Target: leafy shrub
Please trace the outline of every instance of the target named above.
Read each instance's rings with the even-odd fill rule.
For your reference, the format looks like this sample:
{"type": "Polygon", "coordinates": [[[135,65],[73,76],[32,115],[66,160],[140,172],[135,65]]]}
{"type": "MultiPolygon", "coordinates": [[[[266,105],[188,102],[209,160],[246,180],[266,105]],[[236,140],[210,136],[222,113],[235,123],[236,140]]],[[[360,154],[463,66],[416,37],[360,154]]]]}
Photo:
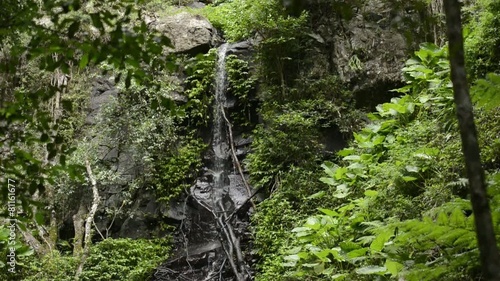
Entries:
{"type": "Polygon", "coordinates": [[[154,240],[111,239],[107,239],[98,243],[92,247],[90,256],[88,258],[81,276],[81,281],[118,280],[145,281],[151,276],[153,270],[162,262],[166,259],[170,249],[169,241],[164,239],[154,240]]]}
{"type": "Polygon", "coordinates": [[[500,38],[496,35],[500,27],[500,19],[498,15],[500,12],[500,1],[496,0],[481,0],[476,2],[467,9],[468,15],[468,21],[466,28],[469,32],[465,42],[467,65],[471,72],[472,79],[483,78],[489,72],[500,72],[500,38]]]}
{"type": "Polygon", "coordinates": [[[184,189],[189,187],[198,174],[199,170],[202,165],[202,153],[207,146],[199,139],[189,139],[181,143],[179,148],[171,155],[159,159],[152,176],[154,182],[157,195],[157,200],[163,201],[167,201],[179,195],[184,189]]]}
{"type": "Polygon", "coordinates": [[[193,58],[188,59],[185,68],[185,72],[188,76],[185,83],[186,85],[186,89],[184,93],[188,99],[186,106],[186,112],[189,117],[190,125],[207,125],[211,115],[210,107],[213,100],[213,85],[215,76],[216,49],[212,49],[206,54],[201,54],[193,58]]]}
{"type": "MultiPolygon", "coordinates": [[[[91,281],[127,280],[136,281],[142,281],[149,280],[154,269],[162,262],[167,259],[168,254],[170,250],[170,243],[168,239],[147,240],[143,239],[134,240],[130,239],[107,239],[91,246],[90,254],[86,261],[80,280],[91,281]]],[[[63,255],[57,251],[53,251],[40,259],[33,257],[24,257],[19,265],[21,268],[20,274],[16,277],[22,276],[22,280],[31,281],[39,280],[40,281],[65,281],[74,280],[76,269],[79,264],[80,259],[73,256],[63,255]]]]}
{"type": "Polygon", "coordinates": [[[314,123],[311,119],[307,118],[299,112],[288,112],[277,116],[274,122],[269,124],[267,128],[259,124],[254,132],[254,140],[252,144],[252,152],[247,158],[248,167],[251,172],[251,179],[253,184],[258,187],[264,186],[271,187],[275,175],[280,171],[284,171],[288,169],[292,166],[301,166],[316,161],[322,146],[318,141],[320,137],[314,123]]]}
{"type": "MultiPolygon", "coordinates": [[[[470,204],[465,198],[467,192],[462,159],[456,157],[460,144],[450,98],[451,94],[448,67],[442,59],[446,52],[425,44],[420,51],[416,52],[417,58],[409,60],[404,70],[409,85],[397,90],[408,94],[377,107],[377,112],[370,115],[372,122],[355,135],[350,147],[339,152],[343,160],[338,163],[326,163],[322,165],[327,175],[319,180],[329,185],[329,190],[319,192],[317,196],[324,196],[334,201],[334,208],[317,208],[323,214],[311,216],[300,226],[292,230],[296,236],[284,258],[283,266],[296,270],[287,273],[292,278],[300,279],[365,280],[388,280],[402,277],[406,280],[472,280],[478,277],[477,249],[470,204]]],[[[500,153],[494,135],[498,136],[499,128],[496,122],[479,122],[481,143],[487,152],[485,167],[490,167],[490,190],[492,210],[496,210],[500,204],[499,175],[496,162],[500,153]]],[[[498,113],[497,108],[477,111],[480,120],[495,118],[498,113]]],[[[499,218],[498,212],[492,211],[496,226],[499,218]]],[[[478,92],[479,97],[489,95],[478,92]]]]}
{"type": "MultiPolygon", "coordinates": [[[[288,30],[292,26],[300,25],[305,20],[305,15],[300,18],[293,18],[287,17],[284,9],[279,0],[266,0],[262,1],[254,0],[236,0],[224,2],[216,6],[209,6],[204,9],[203,13],[215,27],[222,29],[226,38],[230,41],[237,41],[249,38],[254,34],[259,34],[265,38],[269,38],[271,32],[282,32],[288,30]]],[[[283,40],[287,40],[286,38],[284,35],[283,40]]]]}
{"type": "Polygon", "coordinates": [[[74,280],[74,276],[78,263],[78,259],[72,256],[63,255],[58,251],[53,251],[40,259],[36,258],[24,260],[23,263],[27,267],[22,270],[23,275],[25,276],[23,280],[29,281],[33,281],[37,280],[42,281],[51,281],[55,280],[60,281],[67,281],[74,280]]]}
{"type": "Polygon", "coordinates": [[[257,80],[256,75],[250,72],[249,62],[239,58],[235,55],[228,55],[226,58],[226,67],[228,84],[227,87],[227,94],[236,97],[236,108],[239,109],[231,114],[231,118],[233,125],[240,126],[251,126],[252,105],[250,102],[251,98],[251,94],[255,92],[257,80]]]}

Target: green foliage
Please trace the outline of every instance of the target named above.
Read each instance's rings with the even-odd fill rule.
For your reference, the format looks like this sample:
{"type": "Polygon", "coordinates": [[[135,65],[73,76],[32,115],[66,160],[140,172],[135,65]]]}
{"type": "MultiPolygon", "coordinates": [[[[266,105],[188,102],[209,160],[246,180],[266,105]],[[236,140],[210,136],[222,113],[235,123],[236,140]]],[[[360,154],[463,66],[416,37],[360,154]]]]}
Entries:
{"type": "MultiPolygon", "coordinates": [[[[119,69],[128,69],[123,78],[125,85],[130,86],[132,79],[139,81],[149,80],[144,69],[161,69],[172,64],[169,57],[162,56],[163,49],[158,43],[169,45],[169,39],[149,31],[145,23],[137,24],[139,12],[130,1],[95,1],[83,6],[80,0],[62,1],[16,1],[5,3],[0,28],[2,56],[1,64],[3,85],[10,86],[2,93],[0,113],[0,133],[2,155],[0,165],[2,192],[4,202],[7,194],[5,181],[9,178],[17,181],[16,194],[24,211],[30,213],[32,203],[30,197],[37,191],[43,192],[44,188],[53,184],[63,171],[74,178],[78,176],[77,169],[66,165],[65,160],[72,150],[59,130],[62,124],[54,121],[47,107],[48,102],[60,89],[33,78],[36,87],[27,87],[23,77],[24,72],[20,70],[26,65],[32,64],[45,77],[57,70],[62,74],[70,75],[72,71],[98,65],[105,62],[119,69]]],[[[69,101],[63,101],[63,106],[69,111],[69,101]]]]}
{"type": "Polygon", "coordinates": [[[255,87],[256,79],[257,78],[251,75],[249,65],[247,61],[240,59],[235,55],[228,55],[226,58],[226,65],[228,80],[228,86],[227,91],[234,95],[239,99],[243,99],[244,101],[248,99],[248,95],[255,87]]]}
{"type": "Polygon", "coordinates": [[[479,106],[483,107],[487,110],[490,110],[499,106],[500,106],[500,75],[493,73],[489,73],[486,75],[486,79],[476,79],[475,84],[471,89],[471,97],[474,102],[479,106]]]}
{"type": "Polygon", "coordinates": [[[168,240],[142,240],[120,239],[107,239],[92,247],[91,254],[87,260],[81,278],[82,281],[126,280],[137,281],[148,280],[151,276],[153,270],[162,262],[166,259],[170,248],[168,240]]]}
{"type": "MultiPolygon", "coordinates": [[[[343,159],[337,163],[325,162],[322,166],[327,175],[319,179],[331,187],[310,196],[327,198],[333,201],[333,208],[317,208],[322,214],[308,217],[303,224],[293,229],[295,236],[283,257],[283,266],[294,270],[282,270],[292,278],[303,280],[385,280],[401,278],[408,280],[472,280],[478,277],[478,254],[470,204],[465,198],[467,191],[462,160],[456,157],[460,144],[450,102],[449,67],[444,58],[446,51],[425,44],[421,50],[416,52],[417,57],[408,61],[404,70],[409,85],[395,91],[409,93],[377,107],[377,112],[370,114],[371,123],[354,135],[354,140],[350,147],[337,153],[343,159]]],[[[499,133],[496,122],[479,122],[481,143],[486,149],[485,166],[490,167],[490,191],[494,222],[498,220],[496,209],[500,206],[498,183],[498,145],[493,136],[499,133]]],[[[479,119],[494,118],[498,113],[497,107],[487,110],[476,111],[479,119]]],[[[488,93],[482,93],[478,86],[478,96],[488,100],[488,93]]]]}
{"type": "Polygon", "coordinates": [[[19,236],[16,227],[16,222],[5,220],[4,224],[0,228],[0,253],[4,258],[0,262],[0,278],[3,280],[14,280],[20,273],[20,269],[18,265],[24,259],[32,257],[34,252],[31,248],[22,241],[19,236]],[[17,271],[14,273],[8,271],[13,268],[17,271]],[[10,260],[12,256],[14,260],[10,260]]]}
{"type": "Polygon", "coordinates": [[[24,276],[22,280],[33,281],[37,280],[42,281],[51,281],[55,280],[62,281],[69,281],[74,280],[74,272],[76,271],[78,264],[78,259],[72,256],[63,255],[58,251],[53,251],[41,258],[22,259],[21,267],[22,265],[21,273],[17,276],[24,276]]]}
{"type": "Polygon", "coordinates": [[[252,152],[247,158],[248,167],[251,171],[251,178],[253,185],[259,187],[264,186],[269,187],[273,184],[274,177],[280,171],[284,171],[288,169],[292,166],[301,166],[316,161],[322,146],[318,141],[319,135],[312,120],[307,118],[300,112],[289,112],[277,116],[275,121],[266,128],[260,124],[254,132],[254,140],[252,144],[252,152]]]}
{"type": "Polygon", "coordinates": [[[470,5],[466,10],[468,16],[467,19],[466,30],[468,31],[468,35],[465,40],[467,66],[473,79],[482,78],[489,72],[494,72],[498,73],[500,70],[500,39],[496,35],[500,28],[500,19],[498,15],[500,12],[500,1],[496,0],[479,0],[470,5]]]}
{"type": "MultiPolygon", "coordinates": [[[[129,280],[140,281],[149,280],[154,269],[162,262],[166,259],[170,249],[170,242],[166,239],[149,240],[115,239],[106,239],[92,246],[81,276],[81,280],[95,281],[122,280],[129,280]]],[[[38,280],[43,281],[65,281],[74,280],[74,275],[80,259],[71,256],[61,255],[58,251],[54,251],[40,259],[24,258],[19,266],[22,268],[19,276],[23,276],[23,280],[30,281],[38,280]]]]}
{"type": "MultiPolygon", "coordinates": [[[[305,16],[298,18],[293,18],[287,17],[284,9],[279,0],[268,0],[262,1],[252,0],[248,1],[244,0],[234,0],[225,2],[215,6],[209,6],[204,9],[203,13],[215,27],[222,29],[226,38],[230,41],[238,41],[244,39],[249,38],[254,34],[259,34],[265,38],[274,37],[274,33],[278,32],[284,35],[285,32],[289,31],[292,26],[296,27],[304,22],[305,16]]],[[[289,40],[289,37],[283,36],[281,40],[289,40]]]]}
{"type": "Polygon", "coordinates": [[[250,96],[254,91],[256,87],[257,79],[255,74],[251,73],[248,61],[239,58],[235,55],[230,55],[226,57],[226,68],[228,84],[227,89],[227,94],[231,95],[237,98],[237,106],[240,111],[232,113],[231,118],[233,125],[246,126],[251,126],[250,120],[251,112],[250,96]]]}
{"type": "Polygon", "coordinates": [[[202,152],[206,149],[206,145],[199,139],[190,139],[180,143],[180,147],[171,155],[159,159],[157,166],[152,174],[153,180],[157,195],[157,200],[163,201],[167,201],[179,195],[184,189],[189,188],[194,180],[198,175],[199,171],[202,166],[202,152]]]}
{"type": "Polygon", "coordinates": [[[291,237],[289,230],[298,219],[297,213],[292,207],[292,202],[276,194],[260,204],[259,205],[259,210],[252,218],[253,231],[255,236],[255,254],[260,260],[257,266],[258,274],[255,280],[283,280],[282,272],[283,266],[280,259],[279,250],[288,245],[291,237]]]}
{"type": "Polygon", "coordinates": [[[437,90],[446,91],[446,89],[451,88],[451,82],[449,78],[450,65],[448,59],[448,51],[446,47],[440,48],[431,43],[425,43],[421,45],[419,50],[415,52],[415,57],[408,60],[402,70],[404,74],[404,77],[408,85],[407,86],[397,90],[398,92],[418,94],[429,91],[435,91],[437,90]]]}
{"type": "Polygon", "coordinates": [[[187,96],[188,100],[186,107],[187,114],[190,118],[191,125],[207,125],[211,115],[210,109],[213,98],[213,84],[215,76],[216,49],[212,49],[206,54],[200,54],[193,58],[188,59],[185,69],[187,75],[185,95],[187,96]]]}

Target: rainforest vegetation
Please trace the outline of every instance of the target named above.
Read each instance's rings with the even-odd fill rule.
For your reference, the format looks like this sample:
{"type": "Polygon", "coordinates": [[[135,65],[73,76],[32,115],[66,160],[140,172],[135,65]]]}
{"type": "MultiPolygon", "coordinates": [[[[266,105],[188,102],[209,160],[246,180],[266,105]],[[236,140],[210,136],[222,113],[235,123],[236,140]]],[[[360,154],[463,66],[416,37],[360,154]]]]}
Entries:
{"type": "MultiPolygon", "coordinates": [[[[238,265],[225,260],[209,280],[450,280],[500,280],[485,272],[480,256],[468,177],[455,101],[449,56],[457,51],[449,46],[443,0],[320,0],[298,1],[264,0],[215,0],[211,1],[165,0],[3,0],[0,15],[0,210],[0,280],[164,280],[155,275],[167,260],[178,260],[179,245],[186,244],[188,222],[183,215],[174,215],[174,204],[188,206],[191,187],[212,172],[207,163],[218,153],[211,147],[214,109],[216,105],[215,82],[219,71],[217,47],[226,42],[251,44],[247,54],[228,53],[225,60],[226,92],[233,104],[225,117],[235,167],[252,189],[246,202],[249,218],[242,258],[252,266],[245,278],[236,274],[238,265]],[[175,32],[162,32],[162,20],[186,13],[195,20],[208,19],[216,39],[210,47],[177,52],[175,32]],[[234,145],[248,139],[248,149],[238,153],[234,145]]],[[[492,222],[498,247],[500,230],[500,0],[460,1],[466,70],[492,222]]],[[[240,214],[237,208],[223,223],[240,214]]]]}

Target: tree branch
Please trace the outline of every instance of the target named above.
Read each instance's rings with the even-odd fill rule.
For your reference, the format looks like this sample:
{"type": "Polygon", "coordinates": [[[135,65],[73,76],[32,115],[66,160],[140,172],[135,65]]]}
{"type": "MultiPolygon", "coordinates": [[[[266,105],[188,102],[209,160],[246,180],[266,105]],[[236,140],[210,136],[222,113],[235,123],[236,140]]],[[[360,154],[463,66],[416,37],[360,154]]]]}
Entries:
{"type": "MultiPolygon", "coordinates": [[[[225,113],[225,111],[222,105],[221,104],[221,109],[222,115],[227,124],[229,135],[229,139],[232,155],[233,160],[236,166],[244,184],[250,198],[252,197],[251,189],[246,179],[239,161],[236,154],[236,150],[234,144],[233,136],[232,131],[232,126],[225,113]]],[[[251,200],[252,207],[255,209],[256,207],[255,203],[251,200]]]]}

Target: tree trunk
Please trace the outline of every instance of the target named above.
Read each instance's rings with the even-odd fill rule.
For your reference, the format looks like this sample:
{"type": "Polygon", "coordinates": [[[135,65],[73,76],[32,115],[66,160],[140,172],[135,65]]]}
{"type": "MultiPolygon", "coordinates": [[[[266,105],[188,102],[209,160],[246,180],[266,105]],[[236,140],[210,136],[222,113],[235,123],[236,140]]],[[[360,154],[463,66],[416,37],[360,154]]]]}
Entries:
{"type": "Polygon", "coordinates": [[[75,280],[78,281],[81,274],[83,270],[83,267],[88,256],[90,251],[91,239],[91,229],[95,214],[97,210],[100,201],[100,197],[97,186],[96,180],[92,172],[90,164],[88,160],[86,160],[86,167],[90,182],[93,194],[93,201],[88,215],[85,222],[84,246],[83,251],[80,262],[75,275],[75,280]]]}
{"type": "Polygon", "coordinates": [[[464,56],[464,52],[460,11],[460,5],[458,0],[444,0],[444,7],[446,15],[446,21],[448,33],[451,68],[451,78],[453,83],[454,97],[462,142],[462,147],[465,158],[467,173],[469,180],[471,199],[472,206],[475,218],[474,218],[482,268],[484,274],[485,280],[496,281],[500,281],[500,259],[497,247],[487,195],[483,170],[480,159],[480,153],[473,116],[472,106],[467,81],[464,56]]]}
{"type": "Polygon", "coordinates": [[[75,256],[79,256],[82,254],[83,250],[84,225],[84,218],[86,214],[86,208],[85,208],[83,203],[80,203],[80,206],[77,213],[73,216],[73,221],[75,233],[74,238],[73,255],[75,256]]]}

